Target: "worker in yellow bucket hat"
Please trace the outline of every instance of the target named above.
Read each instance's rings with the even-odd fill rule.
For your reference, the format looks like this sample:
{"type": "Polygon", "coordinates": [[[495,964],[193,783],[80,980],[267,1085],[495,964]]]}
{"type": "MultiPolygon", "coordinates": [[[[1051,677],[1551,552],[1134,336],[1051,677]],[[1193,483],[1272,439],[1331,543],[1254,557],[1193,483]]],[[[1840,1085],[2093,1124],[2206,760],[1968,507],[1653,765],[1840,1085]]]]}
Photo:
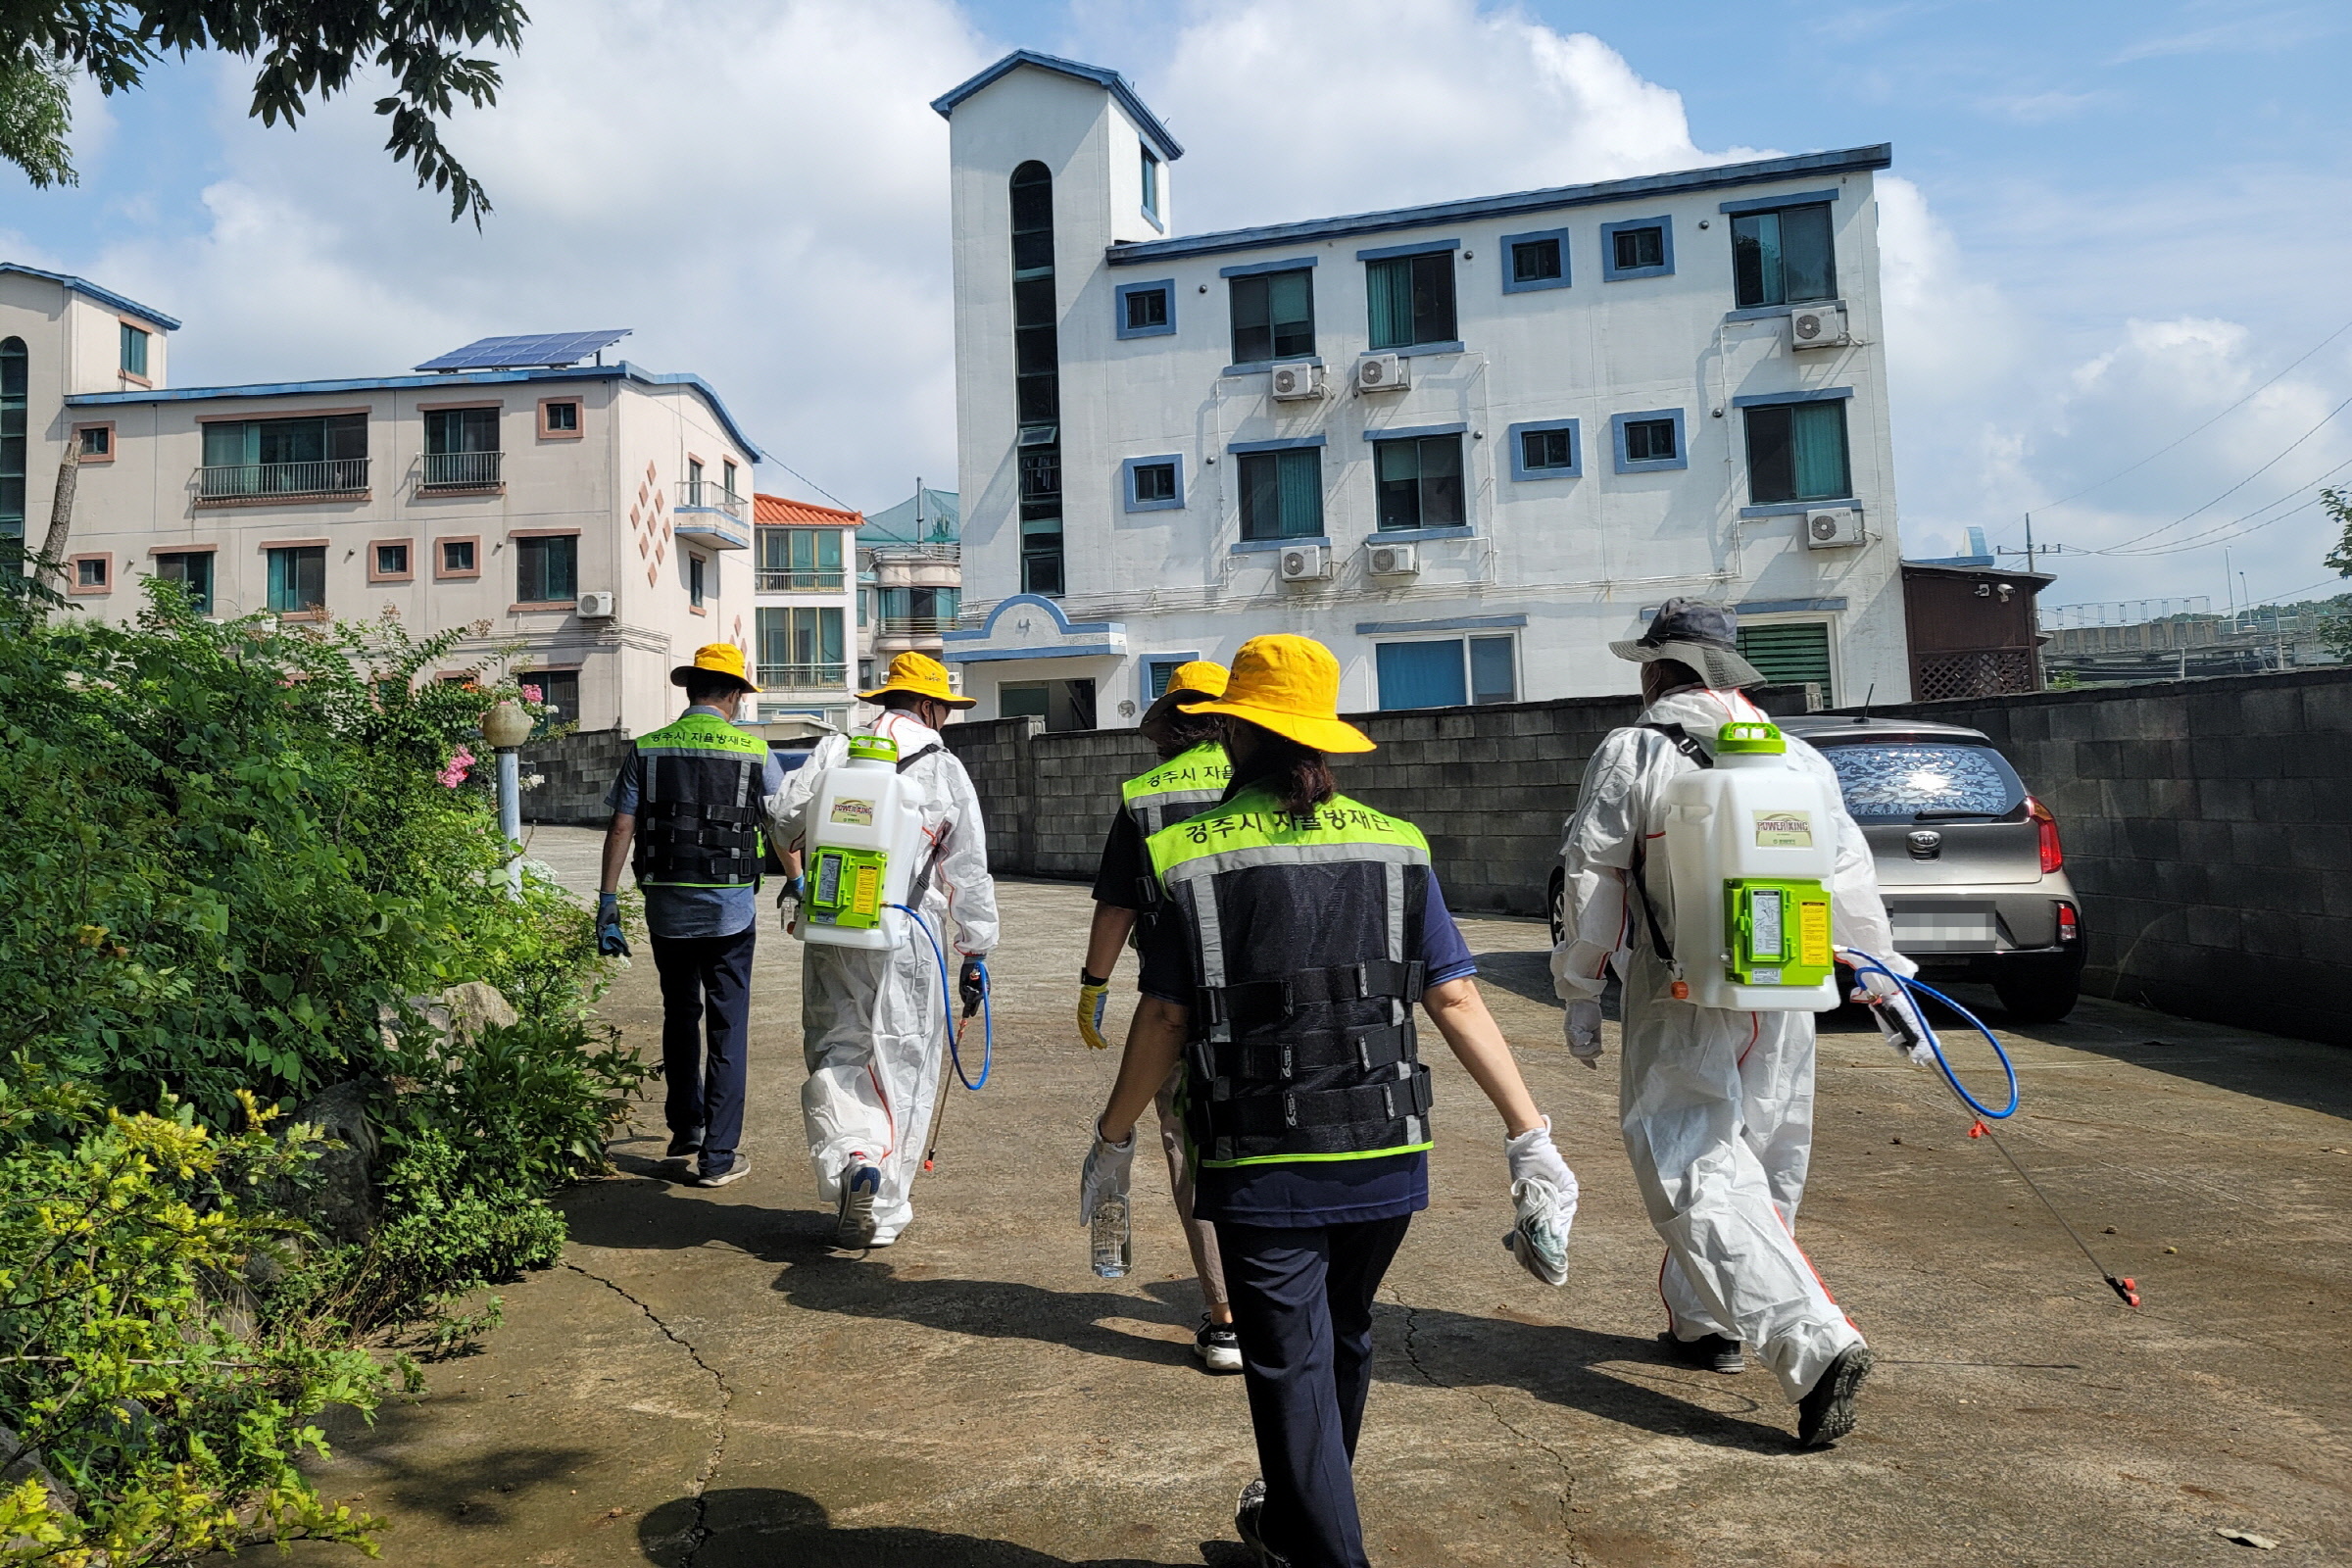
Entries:
{"type": "MultiPolygon", "coordinates": [[[[808,1075],[802,1090],[804,1124],[820,1196],[837,1206],[835,1246],[852,1250],[890,1245],[912,1218],[910,1192],[941,1083],[944,1044],[936,960],[927,943],[917,938],[891,949],[871,950],[811,943],[803,950],[803,1040],[808,1075]]],[[[931,931],[952,942],[963,959],[958,985],[967,1006],[977,1006],[985,985],[983,961],[999,941],[999,918],[980,805],[967,772],[942,737],[951,712],[974,705],[952,690],[945,665],[921,653],[906,652],[894,658],[883,684],[859,696],[883,710],[855,740],[871,752],[876,741],[894,744],[899,774],[915,800],[927,848],[907,900],[931,931]]],[[[827,772],[847,761],[854,737],[834,733],[820,740],[806,764],[791,774],[771,808],[778,843],[791,851],[806,839],[806,814],[827,772]]]]}
{"type": "Polygon", "coordinates": [[[1409,823],[1339,795],[1325,754],[1370,752],[1374,743],[1337,714],[1342,670],[1330,651],[1306,637],[1258,636],[1240,648],[1223,693],[1180,710],[1223,719],[1232,777],[1217,805],[1151,834],[1146,846],[1158,903],[1142,944],[1139,1007],[1081,1179],[1081,1217],[1089,1222],[1125,1200],[1137,1120],[1173,1074],[1195,1166],[1195,1216],[1213,1225],[1231,1298],[1262,1477],[1244,1491],[1235,1526],[1262,1562],[1365,1563],[1350,1466],[1372,1375],[1372,1300],[1415,1212],[1427,1206],[1431,1095],[1410,1016],[1417,1002],[1501,1115],[1514,1199],[1544,1193],[1553,1283],[1565,1280],[1565,1239],[1577,1188],[1476,985],[1468,947],[1443,903],[1423,834],[1409,823]]]}

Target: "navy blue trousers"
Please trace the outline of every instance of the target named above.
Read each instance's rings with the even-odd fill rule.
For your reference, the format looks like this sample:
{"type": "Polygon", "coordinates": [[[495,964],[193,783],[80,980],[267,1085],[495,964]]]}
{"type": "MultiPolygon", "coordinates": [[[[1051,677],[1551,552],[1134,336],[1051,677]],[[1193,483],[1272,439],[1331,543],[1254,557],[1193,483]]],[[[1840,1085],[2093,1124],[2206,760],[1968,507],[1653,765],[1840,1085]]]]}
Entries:
{"type": "Polygon", "coordinates": [[[758,921],[734,935],[711,938],[649,938],[662,993],[665,1121],[674,1137],[701,1137],[701,1173],[717,1176],[733,1165],[742,1129],[746,1100],[749,989],[758,921]]]}
{"type": "Polygon", "coordinates": [[[1298,1568],[1368,1568],[1352,1482],[1352,1463],[1371,1379],[1371,1309],[1376,1293],[1409,1226],[1405,1217],[1298,1229],[1274,1229],[1218,1222],[1216,1228],[1243,1359],[1245,1380],[1267,1499],[1262,1526],[1266,1544],[1298,1568]]]}

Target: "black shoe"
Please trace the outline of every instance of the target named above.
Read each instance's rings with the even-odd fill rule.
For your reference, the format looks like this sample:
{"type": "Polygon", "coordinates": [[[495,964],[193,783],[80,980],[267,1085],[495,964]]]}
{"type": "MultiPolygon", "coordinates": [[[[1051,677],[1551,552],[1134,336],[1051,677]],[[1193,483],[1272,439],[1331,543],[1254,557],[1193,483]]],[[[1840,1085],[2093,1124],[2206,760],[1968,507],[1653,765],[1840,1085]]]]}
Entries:
{"type": "Polygon", "coordinates": [[[1242,1372],[1243,1366],[1237,1334],[1232,1324],[1217,1324],[1204,1316],[1195,1340],[1194,1352],[1208,1372],[1224,1374],[1242,1372]]]}
{"type": "Polygon", "coordinates": [[[665,1158],[666,1162],[673,1164],[689,1164],[696,1160],[701,1152],[702,1134],[698,1132],[690,1134],[673,1134],[668,1144],[665,1158]]]}
{"type": "Polygon", "coordinates": [[[1680,1340],[1669,1330],[1658,1335],[1659,1341],[1675,1358],[1686,1364],[1729,1375],[1742,1373],[1746,1366],[1740,1342],[1710,1333],[1693,1340],[1680,1340]]]}
{"type": "Polygon", "coordinates": [[[1850,1433],[1857,1424],[1852,1400],[1856,1392],[1875,1364],[1868,1347],[1858,1344],[1842,1351],[1830,1365],[1799,1402],[1798,1443],[1801,1447],[1827,1447],[1850,1433]]]}
{"type": "Polygon", "coordinates": [[[1258,1568],[1288,1568],[1288,1560],[1267,1547],[1259,1534],[1268,1490],[1261,1477],[1248,1484],[1241,1494],[1235,1517],[1236,1530],[1243,1542],[1251,1551],[1258,1568]]]}

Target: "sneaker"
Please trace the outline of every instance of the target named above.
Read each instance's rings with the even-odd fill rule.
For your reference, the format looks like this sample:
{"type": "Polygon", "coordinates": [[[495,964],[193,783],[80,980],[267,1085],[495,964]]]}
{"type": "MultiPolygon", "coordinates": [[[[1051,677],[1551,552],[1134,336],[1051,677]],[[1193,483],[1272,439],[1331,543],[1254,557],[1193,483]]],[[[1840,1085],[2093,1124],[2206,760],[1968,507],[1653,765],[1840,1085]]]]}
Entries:
{"type": "Polygon", "coordinates": [[[693,1184],[699,1188],[711,1189],[724,1187],[742,1179],[748,1174],[750,1168],[748,1158],[738,1153],[727,1167],[716,1173],[706,1172],[696,1177],[693,1184]]]}
{"type": "Polygon", "coordinates": [[[693,1162],[701,1152],[702,1136],[700,1132],[691,1134],[673,1135],[668,1144],[665,1158],[666,1163],[682,1166],[693,1162]]]}
{"type": "Polygon", "coordinates": [[[873,1208],[879,1190],[881,1172],[860,1153],[854,1153],[843,1173],[834,1246],[842,1250],[864,1250],[872,1246],[875,1229],[873,1208]]]}
{"type": "Polygon", "coordinates": [[[1208,1372],[1224,1374],[1242,1372],[1243,1364],[1236,1332],[1232,1325],[1214,1323],[1204,1314],[1194,1344],[1194,1352],[1208,1372]]]}
{"type": "Polygon", "coordinates": [[[1252,1480],[1242,1492],[1235,1516],[1237,1534],[1252,1553],[1257,1568],[1288,1568],[1288,1559],[1272,1551],[1264,1543],[1260,1533],[1267,1493],[1266,1485],[1261,1478],[1252,1480]]]}
{"type": "Polygon", "coordinates": [[[1711,1333],[1692,1340],[1680,1340],[1669,1330],[1658,1335],[1659,1341],[1675,1358],[1689,1365],[1729,1375],[1742,1373],[1746,1367],[1740,1342],[1711,1333]]]}
{"type": "Polygon", "coordinates": [[[1847,1348],[1835,1359],[1799,1402],[1798,1443],[1801,1447],[1827,1447],[1850,1433],[1857,1423],[1852,1402],[1856,1392],[1874,1366],[1874,1359],[1868,1348],[1858,1344],[1847,1348]]]}

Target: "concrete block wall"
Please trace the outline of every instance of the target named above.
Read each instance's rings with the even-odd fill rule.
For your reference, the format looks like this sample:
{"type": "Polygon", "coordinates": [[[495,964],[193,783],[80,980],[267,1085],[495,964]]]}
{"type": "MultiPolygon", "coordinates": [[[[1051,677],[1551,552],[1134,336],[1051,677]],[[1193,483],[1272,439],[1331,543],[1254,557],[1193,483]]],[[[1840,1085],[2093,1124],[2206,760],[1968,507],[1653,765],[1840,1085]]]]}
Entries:
{"type": "Polygon", "coordinates": [[[524,790],[522,811],[525,822],[546,825],[604,826],[612,815],[604,801],[632,743],[625,730],[579,731],[526,746],[520,752],[520,772],[526,781],[536,773],[543,782],[524,790]]]}

